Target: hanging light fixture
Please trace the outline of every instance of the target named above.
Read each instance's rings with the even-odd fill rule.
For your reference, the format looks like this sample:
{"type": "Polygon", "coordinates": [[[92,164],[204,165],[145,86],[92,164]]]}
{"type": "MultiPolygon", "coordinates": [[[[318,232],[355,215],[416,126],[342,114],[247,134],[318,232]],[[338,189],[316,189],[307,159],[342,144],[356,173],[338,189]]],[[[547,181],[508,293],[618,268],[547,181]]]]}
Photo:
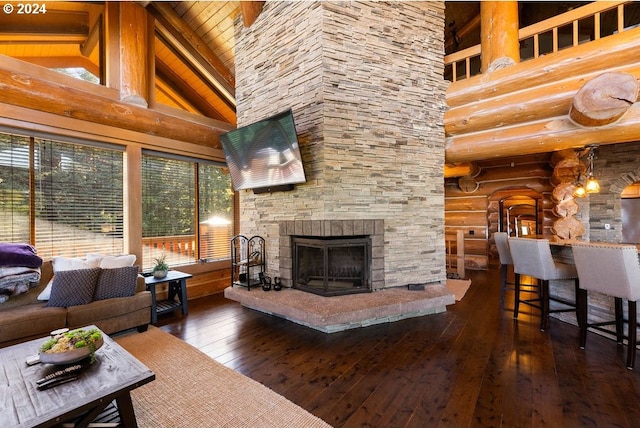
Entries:
{"type": "Polygon", "coordinates": [[[577,198],[580,198],[585,197],[587,192],[586,191],[584,186],[579,182],[578,181],[575,185],[576,187],[573,196],[577,198]]]}
{"type": "Polygon", "coordinates": [[[590,145],[586,147],[590,148],[589,149],[587,161],[588,161],[587,170],[587,178],[586,182],[584,186],[586,193],[600,193],[600,186],[598,181],[595,176],[594,165],[595,156],[594,149],[599,146],[595,145],[590,145]]]}
{"type": "Polygon", "coordinates": [[[580,152],[584,152],[584,148],[579,150],[578,151],[578,160],[579,162],[577,170],[578,174],[574,182],[575,189],[573,195],[574,198],[581,198],[586,196],[586,191],[582,183],[583,179],[583,163],[579,161],[580,156],[580,152]]]}

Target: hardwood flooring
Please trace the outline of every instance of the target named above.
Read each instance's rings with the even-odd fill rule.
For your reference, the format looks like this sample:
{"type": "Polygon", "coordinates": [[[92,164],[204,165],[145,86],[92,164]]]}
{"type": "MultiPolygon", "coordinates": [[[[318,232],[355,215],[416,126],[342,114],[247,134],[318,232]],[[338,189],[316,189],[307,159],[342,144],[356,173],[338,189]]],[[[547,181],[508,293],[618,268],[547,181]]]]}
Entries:
{"type": "Polygon", "coordinates": [[[473,282],[465,297],[444,313],[336,333],[327,334],[245,308],[218,295],[189,301],[189,316],[183,317],[178,313],[160,317],[161,328],[198,348],[219,362],[262,383],[336,427],[633,427],[640,426],[640,370],[628,371],[625,367],[625,351],[611,340],[589,332],[585,351],[578,348],[578,327],[552,318],[550,329],[544,332],[539,331],[539,315],[535,309],[523,306],[518,320],[513,320],[513,294],[508,292],[504,308],[499,303],[499,270],[467,272],[473,282]]]}

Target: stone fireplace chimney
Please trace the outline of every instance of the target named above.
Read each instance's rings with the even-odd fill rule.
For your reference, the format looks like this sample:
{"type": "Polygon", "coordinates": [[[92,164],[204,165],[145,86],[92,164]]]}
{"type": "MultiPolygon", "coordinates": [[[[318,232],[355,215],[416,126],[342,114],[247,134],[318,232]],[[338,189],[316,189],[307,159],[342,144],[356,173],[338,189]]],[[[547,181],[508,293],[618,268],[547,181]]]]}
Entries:
{"type": "Polygon", "coordinates": [[[235,25],[236,51],[236,90],[238,126],[246,125],[290,108],[294,114],[307,180],[289,192],[255,194],[250,190],[240,191],[240,232],[246,236],[261,235],[266,239],[267,274],[282,277],[283,285],[290,286],[292,277],[291,236],[368,236],[372,242],[371,278],[373,290],[416,283],[444,282],[446,278],[444,235],[444,116],[446,83],[443,78],[444,2],[276,2],[266,3],[257,21],[247,29],[238,18],[235,25]]]}

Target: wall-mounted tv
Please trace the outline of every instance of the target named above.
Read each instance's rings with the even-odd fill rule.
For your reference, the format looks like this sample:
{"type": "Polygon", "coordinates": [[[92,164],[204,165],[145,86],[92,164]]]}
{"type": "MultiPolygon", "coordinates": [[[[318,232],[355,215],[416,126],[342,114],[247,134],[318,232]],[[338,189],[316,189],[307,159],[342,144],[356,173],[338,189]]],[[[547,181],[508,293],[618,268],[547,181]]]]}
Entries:
{"type": "Polygon", "coordinates": [[[281,190],[292,190],[294,184],[306,182],[293,116],[291,109],[270,117],[221,135],[220,139],[230,173],[234,190],[253,189],[255,193],[281,190]]]}

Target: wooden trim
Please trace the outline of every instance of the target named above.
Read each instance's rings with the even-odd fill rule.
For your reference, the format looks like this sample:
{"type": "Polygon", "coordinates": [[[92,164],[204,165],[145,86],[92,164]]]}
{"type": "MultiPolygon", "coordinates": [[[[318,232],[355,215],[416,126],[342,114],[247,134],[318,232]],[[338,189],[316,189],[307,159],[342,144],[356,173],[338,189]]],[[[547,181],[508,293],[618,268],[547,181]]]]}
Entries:
{"type": "Polygon", "coordinates": [[[140,145],[128,145],[124,154],[124,180],[123,187],[125,192],[124,197],[124,211],[127,217],[124,226],[124,233],[125,251],[131,254],[135,254],[140,264],[143,259],[142,248],[142,227],[143,219],[141,207],[142,207],[142,151],[140,145]]]}

